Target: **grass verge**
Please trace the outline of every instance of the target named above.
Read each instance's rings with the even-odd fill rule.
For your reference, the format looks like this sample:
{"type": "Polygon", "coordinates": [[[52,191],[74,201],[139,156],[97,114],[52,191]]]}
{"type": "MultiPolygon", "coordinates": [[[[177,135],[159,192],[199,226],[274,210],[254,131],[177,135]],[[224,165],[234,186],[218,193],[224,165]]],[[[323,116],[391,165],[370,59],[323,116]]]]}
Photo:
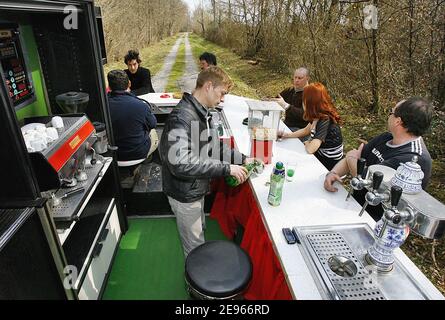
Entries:
{"type": "Polygon", "coordinates": [[[219,46],[202,38],[195,34],[191,33],[189,36],[189,41],[192,49],[192,53],[196,61],[198,61],[199,56],[206,51],[214,53],[217,57],[218,66],[224,69],[234,81],[235,85],[231,92],[233,94],[253,98],[259,98],[260,96],[256,90],[248,84],[242,76],[245,73],[241,71],[246,67],[246,61],[243,61],[240,57],[229,50],[219,46]]]}

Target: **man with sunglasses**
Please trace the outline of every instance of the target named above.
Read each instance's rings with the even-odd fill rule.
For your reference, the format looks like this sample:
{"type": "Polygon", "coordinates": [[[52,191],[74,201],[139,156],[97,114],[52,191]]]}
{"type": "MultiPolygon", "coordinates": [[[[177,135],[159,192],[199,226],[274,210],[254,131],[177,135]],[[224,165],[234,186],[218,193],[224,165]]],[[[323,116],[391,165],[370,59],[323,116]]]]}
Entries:
{"type": "MultiPolygon", "coordinates": [[[[432,161],[429,153],[421,136],[428,130],[431,124],[433,113],[433,107],[426,99],[418,97],[413,97],[406,100],[401,101],[390,111],[387,124],[389,132],[384,133],[372,139],[366,145],[361,143],[360,148],[349,151],[344,159],[341,160],[326,176],[324,183],[324,187],[327,191],[334,192],[339,190],[332,185],[337,181],[341,181],[340,177],[348,173],[354,176],[357,174],[357,158],[365,158],[367,166],[378,164],[385,165],[397,169],[400,163],[410,162],[415,154],[418,158],[418,162],[424,174],[422,185],[423,190],[427,187],[431,176],[432,161]]],[[[368,213],[376,220],[380,219],[382,209],[369,206],[368,213]]],[[[354,197],[359,203],[363,204],[366,190],[362,190],[358,192],[354,190],[354,197]]]]}

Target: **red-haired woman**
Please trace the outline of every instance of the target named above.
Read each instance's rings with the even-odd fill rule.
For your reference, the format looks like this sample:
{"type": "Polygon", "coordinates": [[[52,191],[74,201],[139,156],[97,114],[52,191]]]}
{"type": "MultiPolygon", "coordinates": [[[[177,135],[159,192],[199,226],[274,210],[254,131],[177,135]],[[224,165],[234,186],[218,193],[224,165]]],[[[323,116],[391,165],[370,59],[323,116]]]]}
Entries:
{"type": "Polygon", "coordinates": [[[342,159],[343,155],[343,141],[340,126],[340,118],[324,85],[320,83],[313,83],[304,87],[303,96],[304,119],[310,123],[304,128],[291,133],[278,133],[283,138],[301,138],[309,135],[309,140],[304,142],[306,150],[309,154],[314,154],[321,163],[330,171],[338,161],[342,159]]]}

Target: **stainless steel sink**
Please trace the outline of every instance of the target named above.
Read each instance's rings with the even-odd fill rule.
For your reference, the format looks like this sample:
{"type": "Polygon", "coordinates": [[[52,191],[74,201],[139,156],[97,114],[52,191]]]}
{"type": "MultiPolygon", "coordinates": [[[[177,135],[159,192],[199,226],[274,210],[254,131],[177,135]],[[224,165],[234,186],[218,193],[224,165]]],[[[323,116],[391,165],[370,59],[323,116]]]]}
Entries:
{"type": "Polygon", "coordinates": [[[400,262],[396,259],[393,270],[386,273],[377,272],[376,268],[365,261],[365,254],[374,241],[372,229],[366,224],[349,224],[345,225],[316,226],[306,227],[293,227],[300,240],[300,249],[324,299],[345,300],[420,300],[429,299],[400,262]]]}

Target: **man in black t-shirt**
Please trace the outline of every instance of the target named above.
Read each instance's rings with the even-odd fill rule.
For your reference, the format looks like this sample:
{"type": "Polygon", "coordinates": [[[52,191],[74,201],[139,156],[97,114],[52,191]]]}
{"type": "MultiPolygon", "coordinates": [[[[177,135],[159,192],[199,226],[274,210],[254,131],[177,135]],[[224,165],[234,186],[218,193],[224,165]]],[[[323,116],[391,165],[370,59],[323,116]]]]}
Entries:
{"type": "Polygon", "coordinates": [[[124,70],[129,78],[131,84],[130,88],[132,93],[137,96],[149,93],[154,93],[155,91],[153,88],[151,80],[151,75],[149,69],[140,66],[141,60],[139,56],[139,52],[135,50],[129,50],[127,54],[124,58],[124,61],[128,68],[129,69],[124,70]]]}
{"type": "MultiPolygon", "coordinates": [[[[353,176],[357,176],[357,159],[363,157],[366,161],[366,165],[381,164],[397,169],[400,163],[410,162],[415,154],[418,158],[418,162],[424,174],[424,178],[422,184],[424,190],[427,186],[431,176],[432,160],[421,136],[430,127],[433,113],[433,107],[427,100],[418,97],[414,97],[400,102],[389,112],[388,125],[388,132],[380,135],[369,141],[366,145],[361,144],[359,148],[349,151],[344,159],[339,162],[325,177],[324,187],[327,191],[334,192],[339,190],[333,186],[335,181],[341,181],[340,177],[348,173],[353,176]]],[[[365,189],[363,192],[355,193],[354,196],[359,203],[364,204],[365,189]]],[[[377,214],[372,206],[367,206],[370,210],[374,211],[372,215],[374,219],[378,219],[382,211],[377,214]]]]}
{"type": "Polygon", "coordinates": [[[375,164],[380,164],[388,166],[392,168],[397,169],[400,163],[405,163],[411,161],[414,155],[418,156],[418,163],[424,173],[424,177],[422,183],[422,188],[425,189],[429,182],[431,175],[431,169],[432,160],[423,140],[420,136],[410,141],[395,146],[390,141],[394,139],[390,132],[386,132],[376,137],[364,145],[361,156],[367,160],[367,166],[375,164]]]}
{"type": "Polygon", "coordinates": [[[295,70],[293,78],[293,86],[285,89],[278,95],[278,98],[274,99],[278,104],[285,109],[285,118],[284,122],[289,128],[293,132],[299,129],[305,128],[308,122],[303,119],[304,110],[303,109],[302,102],[303,88],[308,84],[309,78],[309,70],[306,68],[299,68],[295,70]]]}

